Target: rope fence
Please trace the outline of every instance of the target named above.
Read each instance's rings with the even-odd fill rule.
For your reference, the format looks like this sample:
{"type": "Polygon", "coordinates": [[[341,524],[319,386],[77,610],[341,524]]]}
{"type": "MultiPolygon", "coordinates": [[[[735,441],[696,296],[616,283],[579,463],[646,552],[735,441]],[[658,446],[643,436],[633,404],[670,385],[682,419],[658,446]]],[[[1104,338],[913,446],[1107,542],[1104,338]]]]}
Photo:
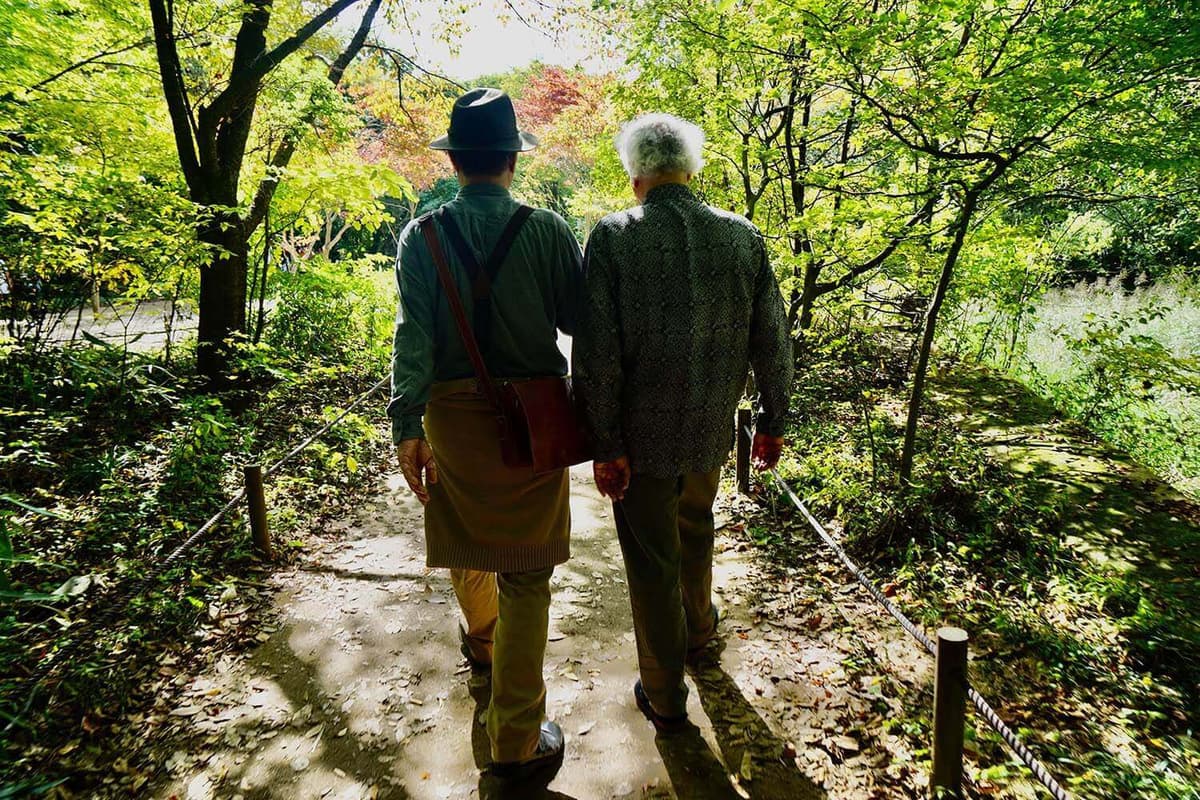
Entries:
{"type": "Polygon", "coordinates": [[[262,507],[262,477],[274,475],[284,466],[348,416],[389,382],[391,378],[385,377],[361,394],[335,417],[308,436],[263,471],[256,467],[247,467],[246,485],[232,497],[190,536],[154,565],[140,578],[121,589],[114,589],[109,598],[104,598],[105,606],[95,618],[72,629],[74,633],[48,659],[44,659],[27,681],[28,696],[19,715],[12,718],[2,731],[7,733],[27,714],[34,704],[39,688],[55,669],[83,646],[87,639],[82,634],[89,630],[100,630],[109,626],[128,606],[133,599],[143,594],[213,530],[220,521],[241,503],[251,500],[251,518],[256,548],[264,555],[269,555],[269,539],[265,527],[265,514],[255,514],[255,505],[262,507]],[[252,470],[260,475],[257,483],[249,480],[252,470]]]}
{"type": "MultiPolygon", "coordinates": [[[[961,698],[956,711],[958,728],[952,760],[956,762],[945,767],[939,763],[938,742],[939,696],[953,687],[952,694],[969,699],[981,716],[1056,800],[1071,800],[1071,796],[1058,782],[1044,765],[1001,718],[984,697],[971,686],[966,676],[966,634],[958,629],[942,629],[939,634],[955,631],[961,635],[960,668],[957,673],[959,686],[947,687],[943,680],[943,651],[939,646],[947,641],[942,635],[936,643],[889,599],[850,557],[819,520],[814,516],[794,490],[774,467],[768,472],[826,546],[830,548],[859,584],[899,623],[901,627],[938,661],[939,684],[935,693],[934,789],[942,787],[957,797],[961,796],[962,755],[961,698]],[[944,768],[958,776],[958,780],[938,780],[944,768]]],[[[737,468],[739,485],[748,485],[750,442],[753,434],[749,426],[749,412],[741,410],[738,419],[738,451],[737,468]]]]}
{"type": "MultiPolygon", "coordinates": [[[[941,788],[961,797],[963,697],[968,698],[983,718],[1056,800],[1072,800],[1068,793],[977,690],[972,687],[966,677],[966,633],[955,629],[941,629],[937,643],[901,611],[851,558],[774,467],[768,473],[823,542],[857,581],[927,652],[938,660],[938,684],[935,696],[934,790],[941,788]],[[957,723],[957,732],[950,732],[949,758],[938,746],[945,737],[936,730],[943,715],[957,723]],[[942,675],[954,676],[948,682],[942,675]]],[[[383,377],[335,416],[263,470],[256,465],[246,467],[245,485],[192,534],[138,579],[108,598],[104,609],[89,622],[76,627],[66,643],[41,663],[28,680],[29,695],[20,714],[13,717],[3,731],[10,731],[32,707],[40,687],[59,665],[64,663],[85,643],[84,631],[109,627],[134,598],[144,593],[175,565],[241,503],[249,501],[251,522],[256,549],[269,556],[270,539],[266,529],[265,506],[262,497],[263,478],[277,474],[282,468],[378,392],[390,379],[383,377]]],[[[737,474],[739,487],[743,492],[749,489],[750,439],[749,412],[742,410],[738,418],[737,474]]]]}

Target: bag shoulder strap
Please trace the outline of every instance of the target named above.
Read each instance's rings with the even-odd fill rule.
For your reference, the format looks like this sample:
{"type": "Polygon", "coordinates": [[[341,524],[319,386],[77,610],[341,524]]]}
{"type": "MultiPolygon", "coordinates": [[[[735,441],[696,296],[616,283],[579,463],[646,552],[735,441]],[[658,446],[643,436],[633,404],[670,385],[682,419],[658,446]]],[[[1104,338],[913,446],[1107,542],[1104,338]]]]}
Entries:
{"type": "Polygon", "coordinates": [[[429,250],[457,327],[475,371],[480,388],[491,404],[499,411],[503,408],[499,391],[488,370],[475,337],[468,322],[459,291],[451,273],[438,237],[432,215],[426,215],[418,221],[429,250]]]}
{"type": "Polygon", "coordinates": [[[440,223],[457,255],[462,262],[474,287],[480,272],[480,265],[472,249],[454,218],[448,211],[444,205],[431,214],[440,223]]]}
{"type": "Polygon", "coordinates": [[[532,207],[521,204],[510,219],[485,263],[481,267],[474,252],[452,214],[443,206],[433,213],[437,220],[443,227],[457,255],[463,263],[472,282],[472,297],[478,299],[490,295],[491,286],[494,282],[523,225],[534,211],[532,207]]]}

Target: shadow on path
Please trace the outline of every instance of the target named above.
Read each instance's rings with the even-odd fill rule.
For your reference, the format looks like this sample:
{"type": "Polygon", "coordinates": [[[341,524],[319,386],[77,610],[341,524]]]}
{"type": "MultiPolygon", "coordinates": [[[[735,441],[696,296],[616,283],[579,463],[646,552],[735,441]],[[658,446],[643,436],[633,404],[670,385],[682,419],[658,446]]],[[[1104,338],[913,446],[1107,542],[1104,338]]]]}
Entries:
{"type": "Polygon", "coordinates": [[[697,800],[741,800],[739,796],[730,784],[729,775],[702,735],[700,729],[692,725],[685,731],[669,736],[657,735],[655,743],[668,773],[672,787],[680,798],[693,798],[697,800]]]}
{"type": "MultiPolygon", "coordinates": [[[[824,800],[826,792],[796,767],[793,756],[785,755],[785,744],[773,732],[744,695],[735,680],[718,665],[711,665],[698,670],[693,676],[703,709],[709,720],[729,773],[735,774],[751,796],[757,800],[824,800]]],[[[700,775],[711,774],[712,764],[703,764],[703,754],[697,760],[695,752],[687,752],[683,763],[693,770],[700,764],[700,775]]],[[[681,792],[679,796],[706,800],[738,796],[732,793],[713,794],[681,792]]],[[[676,774],[667,753],[662,754],[674,782],[676,774]]],[[[710,751],[709,756],[712,762],[716,762],[710,751]]]]}
{"type": "MultiPolygon", "coordinates": [[[[419,506],[405,491],[383,492],[297,569],[277,574],[279,621],[250,656],[230,659],[192,680],[175,711],[191,734],[157,797],[215,798],[240,794],[248,800],[508,800],[741,800],[729,777],[739,773],[749,747],[752,777],[742,785],[753,798],[823,798],[795,768],[779,761],[782,747],[728,675],[700,676],[688,708],[699,728],[677,741],[658,740],[632,700],[636,659],[623,566],[609,507],[580,469],[572,479],[573,558],[554,572],[550,638],[545,664],[548,716],[562,725],[567,743],[564,764],[549,783],[503,784],[485,771],[491,757],[486,732],[479,720],[488,703],[489,682],[471,676],[458,651],[456,602],[444,570],[425,570],[419,506]]],[[[732,587],[744,566],[727,552],[718,557],[721,581],[732,587]]],[[[734,657],[745,643],[735,637],[729,646],[734,657]]]]}

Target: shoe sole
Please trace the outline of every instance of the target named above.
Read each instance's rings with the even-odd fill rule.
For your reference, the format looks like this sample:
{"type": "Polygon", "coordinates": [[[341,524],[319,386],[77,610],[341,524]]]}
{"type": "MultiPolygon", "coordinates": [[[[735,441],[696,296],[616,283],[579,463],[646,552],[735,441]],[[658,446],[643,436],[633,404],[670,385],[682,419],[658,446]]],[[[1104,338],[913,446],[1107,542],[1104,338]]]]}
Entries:
{"type": "Polygon", "coordinates": [[[507,781],[523,781],[539,777],[547,770],[553,769],[554,774],[561,768],[565,755],[565,747],[556,752],[511,766],[492,764],[488,770],[493,777],[507,781]]]}

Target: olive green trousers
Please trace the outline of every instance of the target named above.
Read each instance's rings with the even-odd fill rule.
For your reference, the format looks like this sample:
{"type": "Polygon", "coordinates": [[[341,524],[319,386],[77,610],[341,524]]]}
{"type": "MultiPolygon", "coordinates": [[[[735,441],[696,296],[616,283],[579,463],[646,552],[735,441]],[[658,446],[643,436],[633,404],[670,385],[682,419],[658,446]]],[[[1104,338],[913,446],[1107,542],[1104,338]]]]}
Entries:
{"type": "Polygon", "coordinates": [[[703,645],[714,633],[714,617],[711,596],[714,529],[713,507],[719,482],[719,470],[664,479],[634,473],[623,500],[614,504],[616,525],[627,573],[641,681],[646,694],[657,714],[674,717],[685,713],[688,691],[683,679],[687,649],[703,645]]]}
{"type": "Polygon", "coordinates": [[[518,762],[530,759],[535,753],[545,712],[546,691],[543,676],[543,664],[548,634],[551,568],[526,572],[498,573],[456,569],[451,570],[451,580],[466,622],[466,643],[475,661],[492,664],[491,699],[486,719],[492,758],[496,762],[518,762]]]}

